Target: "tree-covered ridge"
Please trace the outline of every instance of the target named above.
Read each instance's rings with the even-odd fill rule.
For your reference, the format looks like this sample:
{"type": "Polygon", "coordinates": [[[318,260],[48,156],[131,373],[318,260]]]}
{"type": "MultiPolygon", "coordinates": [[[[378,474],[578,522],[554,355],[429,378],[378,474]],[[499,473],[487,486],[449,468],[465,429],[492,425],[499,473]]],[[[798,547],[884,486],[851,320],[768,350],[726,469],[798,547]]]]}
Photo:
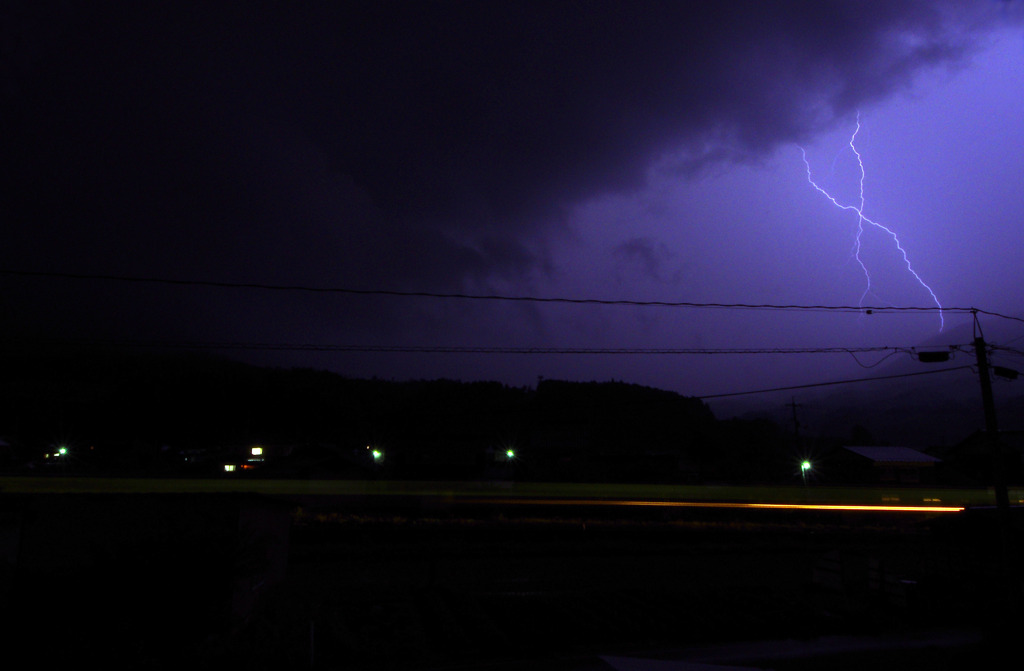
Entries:
{"type": "Polygon", "coordinates": [[[445,380],[396,381],[352,378],[322,370],[265,368],[198,354],[161,354],[84,349],[2,356],[5,384],[0,392],[0,435],[14,436],[24,459],[63,441],[88,446],[98,455],[117,454],[119,460],[165,467],[167,455],[242,448],[247,445],[328,446],[338,455],[351,455],[370,446],[387,454],[377,470],[392,477],[511,477],[574,480],[651,480],[674,481],[713,478],[722,470],[725,442],[742,443],[759,455],[780,450],[785,436],[761,426],[717,422],[704,402],[672,392],[621,382],[573,382],[541,379],[535,387],[512,387],[500,383],[445,380]]]}

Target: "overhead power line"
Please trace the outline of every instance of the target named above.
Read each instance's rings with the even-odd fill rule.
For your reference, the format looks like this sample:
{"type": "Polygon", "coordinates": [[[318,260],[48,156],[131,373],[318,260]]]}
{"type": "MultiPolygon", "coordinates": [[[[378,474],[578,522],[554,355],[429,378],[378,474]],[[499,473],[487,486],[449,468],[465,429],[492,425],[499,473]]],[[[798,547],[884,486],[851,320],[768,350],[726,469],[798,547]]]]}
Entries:
{"type": "Polygon", "coordinates": [[[873,381],[894,379],[943,373],[973,368],[969,365],[955,367],[893,375],[851,379],[779,387],[745,391],[699,396],[694,397],[702,400],[747,395],[829,386],[850,384],[873,381]]]}
{"type": "Polygon", "coordinates": [[[59,340],[25,339],[3,339],[0,344],[7,346],[41,345],[46,346],[91,346],[137,348],[292,351],[341,352],[510,354],[542,355],[547,354],[638,355],[774,355],[819,354],[910,353],[914,348],[885,346],[853,347],[749,348],[648,348],[564,347],[464,346],[404,345],[332,345],[304,343],[213,342],[205,341],[114,340],[94,339],[63,339],[59,340]]]}
{"type": "MultiPolygon", "coordinates": [[[[225,349],[248,350],[272,350],[338,352],[457,353],[484,354],[580,354],[625,355],[678,354],[725,355],[850,354],[874,352],[890,352],[883,360],[897,353],[915,353],[916,347],[870,347],[848,348],[831,347],[813,348],[706,348],[698,349],[676,348],[546,348],[459,346],[322,345],[275,343],[183,342],[161,341],[66,340],[58,341],[7,339],[0,341],[0,347],[15,345],[60,345],[221,350],[225,349]]],[[[699,396],[694,397],[702,400],[885,380],[943,373],[974,368],[970,365],[927,371],[822,382],[699,396]]]]}
{"type": "Polygon", "coordinates": [[[873,306],[734,303],[562,297],[550,297],[523,295],[475,294],[452,292],[409,291],[379,289],[361,289],[341,287],[319,287],[313,286],[190,280],[167,278],[57,272],[23,271],[0,269],[0,275],[65,279],[145,283],[181,286],[292,292],[443,299],[594,305],[712,309],[870,313],[930,313],[939,312],[965,314],[981,314],[1024,322],[1024,319],[969,307],[905,306],[873,306]]]}

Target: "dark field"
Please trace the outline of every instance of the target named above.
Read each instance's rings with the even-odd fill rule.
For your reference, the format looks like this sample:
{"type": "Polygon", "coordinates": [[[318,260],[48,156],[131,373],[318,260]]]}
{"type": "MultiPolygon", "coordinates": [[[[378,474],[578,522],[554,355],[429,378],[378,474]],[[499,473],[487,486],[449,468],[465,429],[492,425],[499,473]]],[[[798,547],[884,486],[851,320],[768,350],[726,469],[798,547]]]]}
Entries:
{"type": "Polygon", "coordinates": [[[683,516],[578,517],[504,516],[492,512],[471,517],[353,516],[330,514],[300,516],[293,530],[289,574],[232,642],[232,656],[248,664],[274,669],[312,663],[323,668],[606,668],[596,655],[677,658],[688,649],[746,641],[791,640],[781,651],[796,653],[801,642],[834,635],[875,637],[952,630],[907,651],[864,652],[832,658],[762,659],[747,655],[743,664],[763,668],[968,668],[992,650],[996,611],[1005,608],[1008,591],[999,585],[990,545],[959,530],[935,530],[931,519],[827,514],[708,512],[683,516]]]}
{"type": "Polygon", "coordinates": [[[389,669],[611,669],[601,656],[683,659],[771,669],[971,669],[998,656],[1017,617],[1020,579],[1003,568],[999,531],[988,513],[973,511],[942,516],[915,513],[512,506],[397,500],[388,505],[333,501],[275,502],[232,495],[68,495],[4,499],[8,520],[21,519],[21,564],[8,571],[4,629],[10,649],[29,650],[40,662],[98,661],[110,668],[389,669]],[[776,641],[768,648],[750,647],[761,641],[776,641]]]}

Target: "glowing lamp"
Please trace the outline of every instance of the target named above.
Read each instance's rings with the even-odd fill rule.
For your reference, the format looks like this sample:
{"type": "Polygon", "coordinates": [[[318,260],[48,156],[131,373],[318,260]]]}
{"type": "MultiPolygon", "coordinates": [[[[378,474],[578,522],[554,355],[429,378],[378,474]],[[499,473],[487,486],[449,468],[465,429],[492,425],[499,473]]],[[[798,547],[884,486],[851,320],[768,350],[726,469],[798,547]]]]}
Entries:
{"type": "Polygon", "coordinates": [[[811,470],[812,466],[811,462],[808,460],[803,460],[800,465],[801,475],[804,484],[806,487],[808,479],[807,473],[811,470]]]}

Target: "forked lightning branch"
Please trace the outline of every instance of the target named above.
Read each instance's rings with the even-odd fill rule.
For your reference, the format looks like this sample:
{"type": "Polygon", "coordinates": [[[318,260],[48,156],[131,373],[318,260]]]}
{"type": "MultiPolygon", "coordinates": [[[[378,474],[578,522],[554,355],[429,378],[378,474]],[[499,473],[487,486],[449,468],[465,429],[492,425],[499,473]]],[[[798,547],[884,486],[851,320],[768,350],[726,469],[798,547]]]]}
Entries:
{"type": "Polygon", "coordinates": [[[805,151],[801,146],[801,152],[806,169],[808,182],[838,208],[856,213],[857,223],[854,245],[852,255],[861,269],[865,278],[866,286],[861,296],[859,305],[863,307],[867,296],[873,293],[871,274],[861,255],[862,251],[862,238],[866,225],[874,227],[888,236],[901,256],[907,270],[921,287],[925,289],[939,309],[940,331],[944,329],[944,317],[941,303],[933,290],[913,268],[908,255],[895,231],[879,222],[866,217],[864,213],[865,203],[864,186],[866,174],[863,159],[856,146],[856,138],[861,129],[860,116],[858,112],[856,127],[850,138],[848,146],[856,158],[859,170],[859,184],[858,201],[856,205],[841,203],[813,179],[810,165],[805,151]]]}

